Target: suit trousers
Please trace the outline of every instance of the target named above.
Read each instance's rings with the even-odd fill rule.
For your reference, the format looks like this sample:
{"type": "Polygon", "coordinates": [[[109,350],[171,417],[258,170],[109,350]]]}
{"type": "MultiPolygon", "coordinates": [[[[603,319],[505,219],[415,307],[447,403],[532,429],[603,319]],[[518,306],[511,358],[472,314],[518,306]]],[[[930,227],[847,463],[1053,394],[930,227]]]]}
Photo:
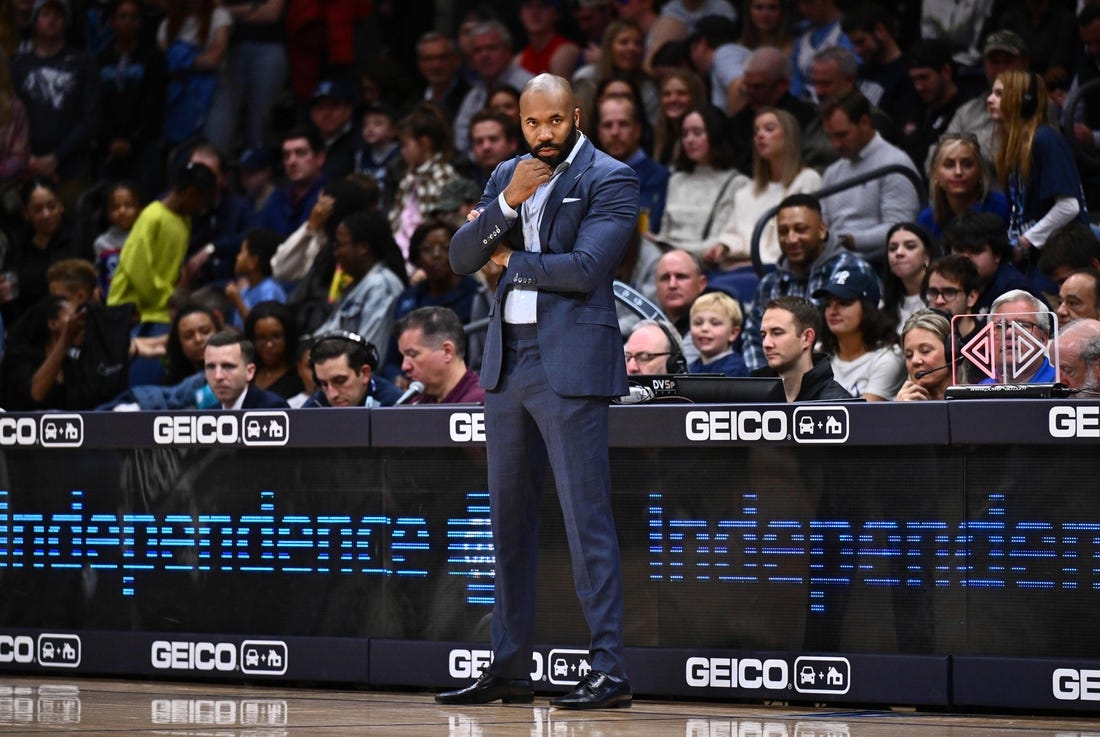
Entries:
{"type": "Polygon", "coordinates": [[[506,678],[528,678],[531,671],[536,606],[539,509],[547,459],[553,471],[570,551],[575,588],[590,632],[590,655],[593,669],[624,677],[622,631],[623,594],[618,541],[612,512],[608,444],[608,398],[599,397],[563,397],[551,389],[541,360],[536,325],[504,325],[502,379],[496,390],[486,393],[485,405],[491,516],[496,565],[494,614],[492,623],[493,673],[506,678]]]}

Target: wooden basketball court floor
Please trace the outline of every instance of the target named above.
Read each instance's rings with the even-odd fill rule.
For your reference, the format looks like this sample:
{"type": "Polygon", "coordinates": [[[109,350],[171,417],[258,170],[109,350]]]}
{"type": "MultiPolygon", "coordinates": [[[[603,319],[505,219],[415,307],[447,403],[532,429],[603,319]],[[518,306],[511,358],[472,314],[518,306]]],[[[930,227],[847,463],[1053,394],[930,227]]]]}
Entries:
{"type": "Polygon", "coordinates": [[[532,705],[492,705],[477,707],[446,707],[435,704],[430,693],[414,692],[247,687],[216,684],[79,678],[0,677],[0,736],[59,734],[112,737],[159,734],[168,737],[341,737],[360,735],[387,737],[1006,737],[1100,737],[1100,720],[1083,717],[934,713],[909,709],[867,710],[637,699],[632,708],[585,713],[550,709],[545,696],[537,697],[532,705]]]}

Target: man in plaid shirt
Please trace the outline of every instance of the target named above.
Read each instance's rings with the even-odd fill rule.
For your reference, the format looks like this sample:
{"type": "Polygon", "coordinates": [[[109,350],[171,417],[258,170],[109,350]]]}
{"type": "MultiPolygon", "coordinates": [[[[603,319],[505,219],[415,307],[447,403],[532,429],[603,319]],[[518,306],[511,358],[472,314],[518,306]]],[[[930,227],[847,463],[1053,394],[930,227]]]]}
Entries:
{"type": "Polygon", "coordinates": [[[860,271],[877,278],[873,267],[853,252],[845,250],[836,240],[829,237],[828,228],[823,220],[821,205],[818,199],[808,194],[793,194],[781,201],[776,217],[781,254],[776,270],[764,276],[759,283],[751,309],[745,321],[743,333],[743,358],[751,371],[767,366],[761,343],[760,327],[764,309],[769,300],[784,296],[811,298],[813,292],[827,285],[833,273],[841,270],[860,271]]]}

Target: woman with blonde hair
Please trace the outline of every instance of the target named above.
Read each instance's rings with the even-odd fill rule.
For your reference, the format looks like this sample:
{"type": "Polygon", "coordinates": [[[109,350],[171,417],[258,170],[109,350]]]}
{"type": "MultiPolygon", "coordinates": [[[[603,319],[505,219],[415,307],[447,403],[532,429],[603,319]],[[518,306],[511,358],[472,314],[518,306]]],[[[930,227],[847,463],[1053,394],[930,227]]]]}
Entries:
{"type": "Polygon", "coordinates": [[[934,151],[929,174],[929,204],[919,213],[916,222],[938,238],[942,236],[943,228],[956,217],[965,212],[992,212],[1008,222],[1009,210],[1004,194],[992,189],[993,181],[990,170],[984,165],[979,141],[972,133],[948,133],[941,137],[934,151]]]}
{"type": "Polygon", "coordinates": [[[951,326],[944,313],[933,309],[923,309],[912,314],[905,322],[902,329],[902,345],[908,377],[895,397],[896,401],[943,400],[946,388],[952,383],[952,372],[950,364],[951,326]]]}
{"type": "Polygon", "coordinates": [[[646,120],[651,126],[656,123],[659,111],[659,98],[657,85],[653,79],[643,68],[644,36],[638,24],[631,20],[618,20],[611,23],[604,33],[598,63],[584,65],[573,74],[572,82],[578,105],[582,111],[581,123],[583,128],[594,118],[593,113],[596,106],[596,92],[603,82],[613,77],[624,79],[633,85],[639,92],[642,112],[646,120]]]}
{"type": "Polygon", "coordinates": [[[1009,70],[998,74],[987,100],[987,107],[999,133],[999,144],[995,157],[997,174],[1010,206],[1008,229],[1009,240],[1014,245],[1016,262],[1034,258],[1052,233],[1075,220],[1087,223],[1081,183],[1072,149],[1061,135],[1048,121],[1046,85],[1041,77],[1033,72],[1009,70]]]}
{"type": "MultiPolygon", "coordinates": [[[[758,221],[766,211],[776,206],[788,195],[798,193],[812,193],[821,187],[821,176],[813,169],[804,165],[801,152],[801,129],[796,119],[787,111],[766,107],[756,113],[754,123],[752,183],[735,193],[732,219],[719,237],[719,242],[708,256],[708,260],[716,261],[724,271],[748,265],[750,258],[751,237],[758,221]]],[[[776,223],[772,217],[761,233],[760,244],[760,258],[763,264],[774,264],[780,255],[776,223]]]]}
{"type": "Polygon", "coordinates": [[[665,166],[671,166],[677,158],[681,133],[681,125],[686,114],[708,100],[702,80],[693,71],[686,69],[672,69],[661,76],[659,83],[659,112],[655,128],[653,158],[665,166]]]}

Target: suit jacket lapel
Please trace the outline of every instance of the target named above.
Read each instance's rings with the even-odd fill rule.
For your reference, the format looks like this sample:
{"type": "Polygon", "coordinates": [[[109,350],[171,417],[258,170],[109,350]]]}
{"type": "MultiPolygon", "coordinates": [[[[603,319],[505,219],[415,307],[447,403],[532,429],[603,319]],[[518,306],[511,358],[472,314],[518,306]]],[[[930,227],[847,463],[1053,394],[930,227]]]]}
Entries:
{"type": "Polygon", "coordinates": [[[583,174],[591,165],[593,161],[593,150],[591,141],[586,139],[570,166],[559,178],[550,193],[544,207],[542,220],[540,224],[540,242],[544,253],[548,250],[550,228],[565,198],[574,190],[583,174]]]}

